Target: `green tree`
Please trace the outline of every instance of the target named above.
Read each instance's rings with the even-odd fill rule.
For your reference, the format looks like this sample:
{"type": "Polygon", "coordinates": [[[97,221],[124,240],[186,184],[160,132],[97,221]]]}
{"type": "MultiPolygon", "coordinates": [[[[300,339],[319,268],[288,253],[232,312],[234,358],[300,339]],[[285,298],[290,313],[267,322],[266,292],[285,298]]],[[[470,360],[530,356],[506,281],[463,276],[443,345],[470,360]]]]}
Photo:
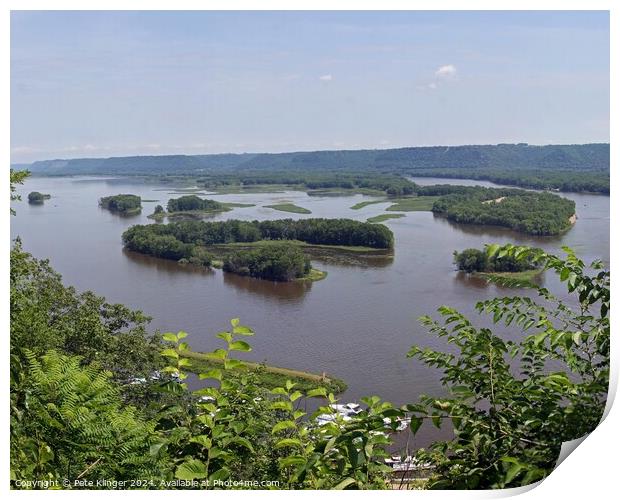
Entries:
{"type": "Polygon", "coordinates": [[[578,438],[592,431],[602,417],[609,381],[609,274],[598,260],[590,265],[590,271],[568,248],[565,259],[532,248],[492,245],[488,247],[488,257],[503,256],[529,260],[555,272],[567,285],[569,293],[578,299],[578,309],[574,310],[564,301],[552,295],[548,290],[538,287],[538,301],[524,296],[495,298],[477,304],[478,311],[490,315],[495,323],[519,329],[528,334],[519,342],[507,340],[490,328],[477,327],[458,311],[445,306],[439,309],[443,322],[425,316],[422,321],[432,334],[443,338],[458,349],[455,354],[417,347],[411,349],[408,355],[444,372],[441,381],[449,392],[445,397],[423,396],[419,404],[404,407],[413,414],[411,425],[415,432],[426,419],[438,426],[449,420],[454,430],[454,440],[435,443],[430,450],[419,453],[420,459],[432,461],[436,467],[432,488],[500,488],[527,484],[544,477],[553,469],[562,442],[578,438]]]}
{"type": "MultiPolygon", "coordinates": [[[[15,194],[17,184],[23,184],[24,180],[30,175],[30,172],[26,170],[18,171],[10,168],[10,201],[18,201],[22,199],[19,195],[15,194]]],[[[10,213],[15,216],[15,212],[11,207],[10,213]]]]}

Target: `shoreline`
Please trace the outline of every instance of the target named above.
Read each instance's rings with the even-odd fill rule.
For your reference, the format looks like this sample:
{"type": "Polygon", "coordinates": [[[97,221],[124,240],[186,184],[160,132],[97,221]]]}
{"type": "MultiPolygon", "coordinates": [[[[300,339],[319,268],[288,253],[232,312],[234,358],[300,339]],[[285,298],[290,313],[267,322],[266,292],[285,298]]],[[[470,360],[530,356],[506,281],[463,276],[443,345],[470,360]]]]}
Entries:
{"type": "MultiPolygon", "coordinates": [[[[258,376],[262,383],[267,387],[271,387],[284,386],[287,380],[305,385],[307,390],[320,387],[324,387],[335,394],[339,394],[345,391],[348,387],[346,383],[341,379],[327,375],[325,372],[319,374],[269,365],[252,361],[240,360],[248,370],[259,372],[258,376]],[[267,374],[272,375],[272,377],[261,377],[260,370],[267,374]]],[[[216,357],[209,353],[190,351],[179,351],[180,357],[190,359],[198,362],[193,366],[187,367],[187,371],[194,373],[199,373],[207,370],[216,365],[222,365],[224,361],[216,357]]]]}

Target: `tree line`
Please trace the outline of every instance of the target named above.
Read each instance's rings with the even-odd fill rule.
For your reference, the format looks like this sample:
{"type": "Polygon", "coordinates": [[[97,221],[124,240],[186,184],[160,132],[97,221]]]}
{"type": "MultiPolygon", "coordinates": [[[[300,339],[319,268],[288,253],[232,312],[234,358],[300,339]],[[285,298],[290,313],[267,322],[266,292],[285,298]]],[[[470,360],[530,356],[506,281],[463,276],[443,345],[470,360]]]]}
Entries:
{"type": "Polygon", "coordinates": [[[413,175],[420,176],[451,178],[460,178],[490,181],[499,184],[511,185],[525,188],[566,192],[584,192],[609,194],[610,186],[609,170],[582,170],[544,169],[535,170],[525,169],[516,170],[495,168],[475,169],[461,168],[459,169],[431,169],[413,172],[413,175]]]}
{"type": "MultiPolygon", "coordinates": [[[[531,192],[522,190],[456,186],[449,187],[445,185],[446,192],[453,190],[453,194],[446,194],[434,202],[432,211],[458,223],[501,226],[523,233],[542,236],[559,234],[571,227],[571,218],[575,213],[575,202],[547,192],[531,192]]],[[[442,187],[431,186],[428,191],[442,187]]]]}
{"type": "Polygon", "coordinates": [[[246,186],[270,184],[283,184],[297,186],[304,189],[312,190],[329,189],[333,188],[350,190],[357,189],[369,189],[382,191],[389,196],[397,196],[410,195],[415,192],[416,184],[399,175],[367,174],[362,174],[354,172],[336,172],[320,168],[318,169],[297,171],[273,170],[265,172],[254,172],[256,171],[223,174],[215,173],[198,179],[198,183],[209,189],[216,189],[222,186],[246,186]]]}
{"type": "Polygon", "coordinates": [[[183,251],[184,245],[200,245],[205,246],[240,242],[245,243],[263,240],[296,240],[312,244],[352,246],[363,246],[382,249],[391,249],[394,244],[393,233],[387,227],[348,219],[334,219],[315,218],[298,220],[288,219],[261,221],[251,221],[231,220],[214,222],[196,221],[185,221],[175,222],[164,225],[154,224],[133,226],[123,233],[123,242],[129,249],[149,253],[145,248],[149,246],[148,239],[157,238],[162,242],[168,242],[179,251],[183,251]]]}

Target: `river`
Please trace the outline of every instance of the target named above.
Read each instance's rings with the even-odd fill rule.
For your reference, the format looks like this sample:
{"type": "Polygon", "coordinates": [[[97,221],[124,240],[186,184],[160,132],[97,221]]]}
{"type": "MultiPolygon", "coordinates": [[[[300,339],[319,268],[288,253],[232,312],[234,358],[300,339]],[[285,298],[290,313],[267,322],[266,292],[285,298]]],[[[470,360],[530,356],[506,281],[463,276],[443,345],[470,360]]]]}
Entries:
{"type": "MultiPolygon", "coordinates": [[[[578,221],[570,231],[559,237],[531,237],[498,228],[458,225],[427,212],[408,212],[405,217],[386,222],[395,234],[395,258],[380,265],[357,266],[318,262],[315,266],[330,273],[325,280],[313,283],[277,283],[226,274],[219,270],[205,271],[123,251],[120,234],[133,224],[153,222],[146,217],[158,203],[164,206],[169,198],[181,196],[174,188],[126,178],[65,177],[57,178],[34,177],[18,189],[24,199],[29,191],[39,191],[53,196],[42,205],[30,205],[25,201],[12,204],[18,214],[11,218],[11,237],[21,236],[24,248],[39,258],[48,258],[67,284],[105,296],[108,301],[124,303],[153,317],[152,330],[189,332],[189,342],[194,350],[209,350],[222,346],[213,334],[226,328],[230,318],[238,317],[257,332],[250,340],[254,350],[244,357],[274,365],[331,374],[345,380],[349,387],[342,400],[351,401],[366,395],[378,395],[397,404],[414,401],[420,393],[441,394],[438,372],[406,357],[407,350],[414,344],[446,349],[444,341],[430,336],[418,323],[419,316],[433,313],[445,303],[475,317],[474,303],[501,294],[532,294],[523,290],[507,290],[459,275],[452,264],[452,252],[493,242],[534,245],[556,252],[568,244],[587,262],[597,258],[609,262],[609,197],[585,194],[561,194],[576,201],[578,221]],[[143,214],[125,218],[98,207],[99,197],[128,192],[156,202],[143,202],[143,214]]],[[[362,220],[383,213],[387,204],[372,204],[360,210],[350,210],[351,205],[376,198],[360,195],[341,197],[308,196],[305,192],[213,195],[219,201],[257,204],[215,216],[212,220],[341,217],[362,220]],[[264,208],[268,204],[291,202],[313,211],[311,215],[292,214],[264,208]]],[[[493,185],[489,182],[426,178],[412,179],[421,184],[447,183],[493,185]]],[[[552,292],[563,293],[564,288],[549,273],[543,279],[552,292]]]]}

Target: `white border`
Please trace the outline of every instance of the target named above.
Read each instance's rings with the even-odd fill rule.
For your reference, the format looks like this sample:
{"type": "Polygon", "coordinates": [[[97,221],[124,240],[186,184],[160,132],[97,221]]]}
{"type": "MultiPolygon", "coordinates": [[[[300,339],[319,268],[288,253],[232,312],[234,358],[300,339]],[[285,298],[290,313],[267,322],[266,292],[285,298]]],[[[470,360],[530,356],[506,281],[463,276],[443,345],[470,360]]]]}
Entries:
{"type": "MultiPolygon", "coordinates": [[[[0,127],[0,150],[3,154],[5,169],[10,163],[10,82],[9,78],[10,58],[10,10],[279,10],[610,10],[611,46],[610,76],[612,82],[618,82],[618,31],[620,19],[620,9],[613,0],[503,0],[471,0],[467,2],[455,0],[384,0],[380,1],[362,0],[320,0],[308,1],[264,0],[260,2],[249,0],[211,0],[207,1],[187,0],[166,1],[96,0],[83,1],[73,0],[46,1],[42,0],[5,0],[0,10],[1,68],[1,84],[3,117],[0,127]]],[[[490,498],[511,496],[528,490],[527,497],[535,499],[607,498],[615,490],[616,456],[620,433],[620,412],[615,405],[601,424],[550,476],[536,487],[516,490],[456,492],[366,492],[371,496],[419,495],[429,498],[490,498]]],[[[8,355],[9,329],[8,244],[9,235],[8,196],[0,196],[0,214],[6,222],[6,236],[1,269],[5,278],[2,294],[3,381],[1,399],[2,406],[1,425],[5,444],[0,467],[1,489],[8,489],[9,481],[8,447],[9,433],[9,376],[8,355]]],[[[612,191],[610,210],[612,226],[619,207],[615,197],[616,185],[615,161],[618,157],[616,115],[610,112],[611,169],[612,191]]],[[[129,495],[143,497],[155,495],[196,496],[205,492],[105,492],[88,492],[94,497],[129,495]]],[[[288,495],[290,492],[236,492],[224,491],[205,493],[220,498],[247,494],[259,498],[288,495]]],[[[609,398],[613,398],[617,389],[619,352],[616,342],[612,342],[612,372],[609,398]]],[[[611,110],[617,110],[617,83],[611,85],[611,110]]],[[[611,232],[611,255],[618,255],[618,234],[611,232]]],[[[41,492],[14,492],[10,494],[27,498],[38,496],[41,492]]],[[[84,492],[72,491],[58,494],[83,497],[84,492]]],[[[341,492],[328,491],[320,493],[327,496],[339,495],[341,492]]],[[[301,496],[314,495],[311,491],[294,493],[301,496]]],[[[6,172],[2,177],[3,186],[9,183],[6,172]]],[[[617,322],[612,318],[612,330],[616,331],[617,322]]],[[[341,493],[347,495],[355,494],[350,492],[341,493]]]]}

